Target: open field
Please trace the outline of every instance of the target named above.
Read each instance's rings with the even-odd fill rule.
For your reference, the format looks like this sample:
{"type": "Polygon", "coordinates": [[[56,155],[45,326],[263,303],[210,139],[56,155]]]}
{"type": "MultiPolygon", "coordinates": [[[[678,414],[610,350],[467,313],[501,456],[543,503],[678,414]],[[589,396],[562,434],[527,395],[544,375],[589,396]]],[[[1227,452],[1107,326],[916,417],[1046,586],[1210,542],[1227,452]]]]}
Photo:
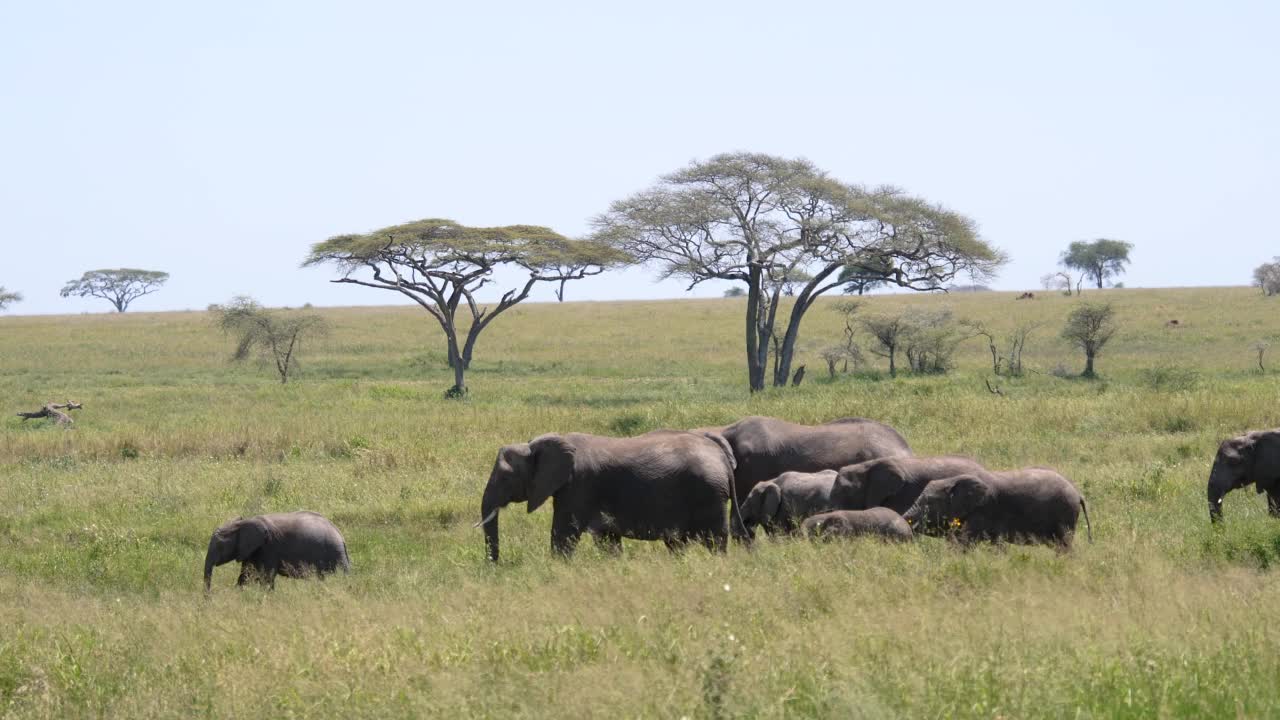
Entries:
{"type": "Polygon", "coordinates": [[[1084,360],[1056,335],[1075,297],[1015,301],[1012,293],[870,298],[868,313],[907,303],[940,306],[1003,330],[1030,318],[1046,322],[1027,344],[1028,377],[1003,381],[1003,398],[986,391],[991,361],[981,338],[966,342],[950,375],[890,379],[879,371],[828,379],[815,351],[840,339],[840,321],[827,302],[809,313],[797,362],[809,365],[804,386],[747,396],[740,300],[525,305],[505,314],[481,338],[464,403],[441,398],[452,381],[435,324],[417,308],[326,309],[335,330],[306,351],[299,381],[281,387],[269,370],[227,364],[231,346],[202,313],[0,317],[0,566],[0,717],[302,716],[627,717],[1280,717],[1280,573],[1280,528],[1251,489],[1227,495],[1224,527],[1209,528],[1203,490],[1217,442],[1244,429],[1280,426],[1280,374],[1257,372],[1253,341],[1280,338],[1276,300],[1239,289],[1092,291],[1117,306],[1121,332],[1098,360],[1099,382],[1055,378],[1047,372],[1061,362],[1077,372],[1084,360]],[[1064,556],[1042,548],[981,548],[965,553],[931,538],[908,547],[769,541],[719,558],[697,548],[673,557],[660,545],[627,541],[623,558],[604,557],[587,541],[568,564],[548,555],[549,511],[503,513],[503,564],[483,563],[478,501],[497,447],[552,430],[618,434],[726,423],[749,413],[813,423],[849,414],[872,417],[899,427],[919,454],[965,452],[997,468],[1048,463],[1072,478],[1089,499],[1095,540],[1064,556]],[[209,601],[199,591],[209,531],[232,516],[298,508],[322,511],[346,534],[355,572],[323,583],[281,580],[276,592],[234,591],[232,565],[218,569],[209,601]],[[86,403],[71,431],[20,421],[11,413],[68,398],[86,403]]]}

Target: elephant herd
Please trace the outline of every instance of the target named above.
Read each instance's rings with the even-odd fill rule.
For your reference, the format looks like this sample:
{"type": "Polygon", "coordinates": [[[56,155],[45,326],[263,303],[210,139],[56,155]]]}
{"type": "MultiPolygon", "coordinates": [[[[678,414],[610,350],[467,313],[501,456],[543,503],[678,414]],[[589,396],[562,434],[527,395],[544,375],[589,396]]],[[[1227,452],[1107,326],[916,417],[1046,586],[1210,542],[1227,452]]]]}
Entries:
{"type": "MultiPolygon", "coordinates": [[[[715,551],[725,551],[730,536],[751,544],[757,527],[769,534],[795,533],[824,538],[867,534],[891,540],[911,540],[915,534],[945,535],[965,544],[981,541],[1045,543],[1066,551],[1070,547],[1081,512],[1090,524],[1085,499],[1069,480],[1052,469],[1038,467],[996,472],[965,456],[916,457],[901,434],[882,422],[850,417],[810,426],[755,415],[723,427],[654,431],[627,439],[578,433],[550,434],[500,448],[481,498],[481,521],[488,560],[499,561],[499,513],[511,503],[525,503],[528,513],[552,501],[551,548],[557,555],[570,556],[585,531],[607,552],[619,552],[622,538],[663,541],[672,550],[696,541],[715,551]]],[[[210,540],[205,566],[206,591],[215,565],[240,561],[239,586],[252,577],[273,586],[275,576],[321,575],[351,568],[345,542],[337,528],[320,514],[302,511],[236,519],[217,529],[210,540]]],[[[1271,514],[1280,516],[1280,429],[1254,432],[1222,442],[1210,474],[1208,492],[1211,520],[1220,520],[1222,497],[1227,491],[1250,484],[1267,493],[1271,514]]]]}

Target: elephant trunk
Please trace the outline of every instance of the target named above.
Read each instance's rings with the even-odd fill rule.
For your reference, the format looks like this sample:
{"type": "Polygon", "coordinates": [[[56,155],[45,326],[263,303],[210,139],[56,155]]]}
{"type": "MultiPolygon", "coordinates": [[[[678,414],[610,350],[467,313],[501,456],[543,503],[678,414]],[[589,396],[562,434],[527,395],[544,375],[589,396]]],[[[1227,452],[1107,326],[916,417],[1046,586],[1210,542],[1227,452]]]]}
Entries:
{"type": "Polygon", "coordinates": [[[486,556],[489,561],[496,563],[499,559],[499,510],[506,503],[500,502],[492,488],[488,488],[483,496],[481,509],[482,517],[480,523],[483,527],[485,539],[486,556]]]}
{"type": "Polygon", "coordinates": [[[1222,500],[1226,493],[1232,489],[1232,483],[1226,472],[1222,470],[1220,461],[1215,461],[1207,486],[1207,497],[1211,522],[1218,522],[1222,520],[1222,500]]]}

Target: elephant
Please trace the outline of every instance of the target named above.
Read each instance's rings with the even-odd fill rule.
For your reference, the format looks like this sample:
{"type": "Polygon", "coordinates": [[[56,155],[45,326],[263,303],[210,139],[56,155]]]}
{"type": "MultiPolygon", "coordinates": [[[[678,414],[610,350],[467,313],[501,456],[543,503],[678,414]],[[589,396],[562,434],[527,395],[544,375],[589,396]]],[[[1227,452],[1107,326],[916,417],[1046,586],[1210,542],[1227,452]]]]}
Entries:
{"type": "Polygon", "coordinates": [[[900,514],[906,512],[928,485],[933,481],[967,473],[983,473],[987,470],[976,461],[968,457],[951,455],[949,456],[923,457],[906,456],[881,458],[841,468],[831,491],[832,509],[861,510],[876,507],[886,507],[900,514]]]}
{"type": "Polygon", "coordinates": [[[241,562],[241,571],[237,581],[237,586],[243,586],[251,575],[274,589],[276,575],[297,578],[313,574],[320,578],[339,569],[345,573],[350,571],[350,561],[344,538],[337,528],[321,514],[308,511],[259,515],[249,518],[237,518],[216,529],[210,539],[205,563],[204,582],[206,592],[210,591],[213,568],[235,560],[241,562]]]}
{"type": "Polygon", "coordinates": [[[1080,513],[1083,512],[1091,541],[1091,528],[1084,498],[1071,482],[1057,472],[1047,468],[1028,468],[1016,471],[962,474],[930,483],[904,516],[915,532],[934,534],[955,530],[957,539],[966,544],[980,540],[1020,542],[1041,542],[1054,545],[1064,550],[1070,547],[1080,513]]]}
{"type": "Polygon", "coordinates": [[[506,445],[499,450],[481,501],[481,512],[488,560],[496,562],[499,557],[499,510],[512,502],[527,502],[527,512],[533,512],[551,498],[553,506],[551,545],[554,554],[571,556],[583,531],[590,532],[602,548],[613,553],[621,550],[621,539],[662,540],[673,550],[694,539],[714,550],[724,551],[727,538],[725,501],[731,495],[734,461],[730,446],[719,436],[683,431],[659,430],[628,439],[576,433],[543,435],[525,443],[506,445]]]}
{"type": "Polygon", "coordinates": [[[1211,470],[1207,487],[1210,518],[1212,523],[1222,520],[1222,503],[1224,495],[1232,490],[1254,483],[1257,494],[1266,492],[1268,500],[1268,510],[1273,517],[1280,517],[1280,429],[1254,431],[1225,440],[1221,443],[1211,470]]]}
{"type": "Polygon", "coordinates": [[[801,526],[802,532],[808,537],[823,539],[868,535],[875,535],[887,540],[902,541],[911,541],[914,536],[911,527],[901,515],[891,509],[883,507],[876,507],[864,510],[840,510],[813,515],[805,519],[801,526]]]}
{"type": "Polygon", "coordinates": [[[756,526],[762,526],[769,534],[776,530],[794,534],[803,518],[833,509],[831,492],[838,473],[832,469],[813,473],[797,472],[786,472],[773,479],[756,484],[741,503],[741,519],[750,534],[756,526]]]}
{"type": "MultiPolygon", "coordinates": [[[[760,416],[749,416],[725,427],[701,429],[712,434],[720,434],[727,440],[737,461],[732,502],[736,512],[738,499],[745,498],[756,484],[777,477],[787,471],[810,472],[839,469],[845,466],[883,457],[911,455],[911,449],[903,436],[890,426],[865,418],[842,418],[812,427],[775,418],[760,416]]],[[[738,535],[738,524],[733,528],[738,535]]]]}

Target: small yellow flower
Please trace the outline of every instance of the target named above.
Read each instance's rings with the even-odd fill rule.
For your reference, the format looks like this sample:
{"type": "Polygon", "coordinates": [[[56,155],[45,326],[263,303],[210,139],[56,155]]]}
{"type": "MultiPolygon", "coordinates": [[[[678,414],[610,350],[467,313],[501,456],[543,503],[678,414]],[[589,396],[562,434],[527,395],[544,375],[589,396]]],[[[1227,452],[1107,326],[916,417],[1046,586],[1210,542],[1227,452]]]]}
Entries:
{"type": "Polygon", "coordinates": [[[953,518],[950,523],[950,527],[955,529],[959,529],[962,525],[962,521],[958,518],[953,518]]]}

